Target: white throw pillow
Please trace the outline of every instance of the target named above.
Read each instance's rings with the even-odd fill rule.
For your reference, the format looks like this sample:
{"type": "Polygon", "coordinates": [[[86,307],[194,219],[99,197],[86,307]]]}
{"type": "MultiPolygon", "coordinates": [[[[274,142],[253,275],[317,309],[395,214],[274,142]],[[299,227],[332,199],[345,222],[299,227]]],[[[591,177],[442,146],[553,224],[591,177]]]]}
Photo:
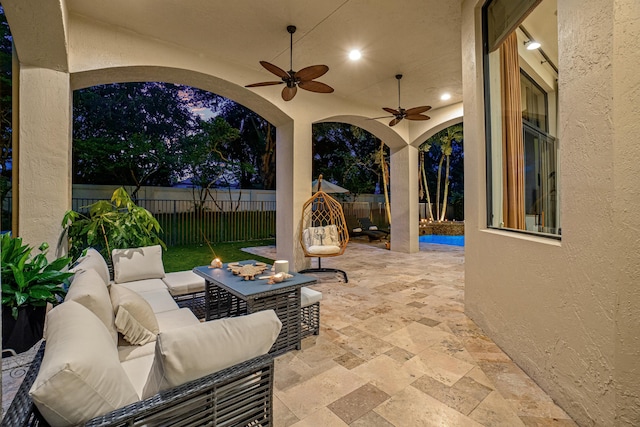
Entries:
{"type": "Polygon", "coordinates": [[[378,230],[378,227],[375,225],[371,225],[373,226],[369,226],[369,230],[378,230]]]}
{"type": "Polygon", "coordinates": [[[162,247],[159,245],[145,247],[124,249],[114,249],[112,252],[112,258],[114,270],[114,283],[122,283],[132,281],[148,279],[162,279],[165,275],[162,259],[162,247]]]}
{"type": "Polygon", "coordinates": [[[191,325],[166,331],[159,334],[156,343],[154,364],[143,393],[143,398],[151,397],[159,391],[177,386],[205,376],[266,353],[272,346],[281,330],[282,324],[273,310],[266,310],[244,316],[215,320],[191,325]]]}
{"type": "Polygon", "coordinates": [[[150,304],[141,296],[134,291],[114,283],[110,288],[111,300],[115,314],[115,324],[117,331],[121,333],[126,341],[134,345],[143,345],[147,343],[155,341],[159,330],[158,322],[150,304]]]}
{"type": "Polygon", "coordinates": [[[334,246],[339,246],[339,238],[337,226],[335,224],[331,224],[324,227],[324,232],[323,245],[334,246]]]}
{"type": "Polygon", "coordinates": [[[56,427],[84,424],[86,421],[137,401],[139,397],[119,362],[117,349],[103,323],[85,307],[73,301],[67,301],[53,308],[47,315],[48,337],[41,367],[29,393],[41,413],[51,426],[56,427]]]}
{"type": "Polygon", "coordinates": [[[359,233],[363,231],[362,228],[358,227],[359,228],[354,228],[352,231],[355,233],[359,233]]]}
{"type": "Polygon", "coordinates": [[[75,274],[74,279],[70,286],[64,301],[74,301],[84,306],[88,309],[102,321],[109,332],[116,346],[117,344],[117,334],[113,309],[108,289],[99,273],[92,269],[79,271],[75,274]]]}

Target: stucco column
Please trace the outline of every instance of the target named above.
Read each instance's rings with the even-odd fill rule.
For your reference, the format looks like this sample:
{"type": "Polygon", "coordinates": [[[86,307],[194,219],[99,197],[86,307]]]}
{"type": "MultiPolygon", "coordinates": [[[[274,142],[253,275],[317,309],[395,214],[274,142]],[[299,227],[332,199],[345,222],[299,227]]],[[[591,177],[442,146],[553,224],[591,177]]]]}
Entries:
{"type": "Polygon", "coordinates": [[[312,126],[311,122],[297,120],[277,127],[276,156],[276,194],[277,216],[276,222],[277,258],[289,260],[291,270],[296,271],[306,268],[310,265],[310,260],[305,257],[299,243],[299,227],[303,205],[311,195],[312,167],[312,126]]]}
{"type": "Polygon", "coordinates": [[[72,172],[71,151],[72,127],[72,106],[69,74],[44,68],[21,66],[20,72],[19,107],[19,152],[18,173],[20,189],[18,207],[18,234],[28,243],[38,245],[46,240],[51,247],[50,256],[53,257],[61,229],[60,225],[64,214],[71,207],[72,193],[71,176],[72,172]]]}
{"type": "Polygon", "coordinates": [[[390,179],[391,189],[390,193],[391,203],[391,250],[408,253],[413,253],[419,251],[418,236],[419,219],[418,208],[418,148],[411,146],[406,146],[401,148],[391,149],[391,175],[390,179]]]}

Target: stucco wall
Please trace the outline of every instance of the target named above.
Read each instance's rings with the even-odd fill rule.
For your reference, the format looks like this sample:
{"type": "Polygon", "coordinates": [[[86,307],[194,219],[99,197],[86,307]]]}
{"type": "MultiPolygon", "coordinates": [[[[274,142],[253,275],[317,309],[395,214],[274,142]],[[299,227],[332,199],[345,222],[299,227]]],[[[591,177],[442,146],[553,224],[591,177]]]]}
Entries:
{"type": "Polygon", "coordinates": [[[485,163],[480,12],[481,1],[469,0],[463,4],[463,71],[465,120],[466,312],[541,386],[582,426],[638,424],[638,324],[640,301],[637,289],[639,230],[632,220],[640,209],[638,193],[638,147],[634,140],[638,134],[638,76],[631,71],[627,53],[638,49],[637,32],[629,31],[638,21],[638,3],[631,0],[564,0],[558,3],[559,41],[559,123],[561,186],[562,242],[486,229],[485,163]]]}

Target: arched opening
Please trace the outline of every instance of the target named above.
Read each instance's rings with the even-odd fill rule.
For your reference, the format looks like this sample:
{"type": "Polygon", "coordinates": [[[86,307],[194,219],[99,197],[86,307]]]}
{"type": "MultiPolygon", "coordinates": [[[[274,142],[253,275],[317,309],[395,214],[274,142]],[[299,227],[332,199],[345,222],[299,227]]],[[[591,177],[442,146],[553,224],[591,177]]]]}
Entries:
{"type": "Polygon", "coordinates": [[[155,215],[163,229],[162,238],[168,246],[200,245],[234,241],[248,241],[275,237],[276,199],[275,189],[276,173],[276,128],[262,117],[240,104],[210,92],[189,86],[160,82],[135,82],[99,85],[74,91],[73,112],[73,209],[81,211],[98,199],[109,199],[114,189],[123,186],[128,190],[135,202],[155,215]]]}

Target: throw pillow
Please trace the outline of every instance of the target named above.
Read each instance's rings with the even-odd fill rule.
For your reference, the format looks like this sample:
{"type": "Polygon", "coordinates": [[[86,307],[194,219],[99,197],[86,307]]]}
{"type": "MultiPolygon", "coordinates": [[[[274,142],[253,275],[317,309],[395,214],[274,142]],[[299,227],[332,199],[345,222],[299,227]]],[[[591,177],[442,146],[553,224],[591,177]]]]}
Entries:
{"type": "Polygon", "coordinates": [[[359,228],[354,228],[352,231],[355,233],[359,233],[363,231],[362,228],[358,227],[359,228]]]}
{"type": "Polygon", "coordinates": [[[337,227],[335,224],[331,224],[324,227],[324,232],[323,245],[334,246],[339,246],[339,239],[337,227]]]}
{"type": "Polygon", "coordinates": [[[114,283],[123,283],[133,281],[149,279],[162,279],[165,275],[162,259],[162,247],[159,245],[145,247],[124,249],[114,249],[112,252],[112,258],[114,270],[114,283]]]}
{"type": "Polygon", "coordinates": [[[73,301],[67,301],[53,308],[47,315],[48,335],[44,356],[37,376],[29,392],[40,412],[51,426],[83,425],[86,421],[140,400],[120,363],[117,350],[108,332],[100,320],[84,306],[73,301]]]}
{"type": "Polygon", "coordinates": [[[123,336],[125,340],[134,345],[143,345],[149,342],[155,341],[159,330],[158,322],[149,303],[136,292],[119,285],[113,284],[110,289],[112,306],[115,313],[115,324],[117,329],[123,336]]]}
{"type": "Polygon", "coordinates": [[[369,226],[369,230],[378,230],[378,227],[375,225],[371,225],[373,226],[369,226]]]}

